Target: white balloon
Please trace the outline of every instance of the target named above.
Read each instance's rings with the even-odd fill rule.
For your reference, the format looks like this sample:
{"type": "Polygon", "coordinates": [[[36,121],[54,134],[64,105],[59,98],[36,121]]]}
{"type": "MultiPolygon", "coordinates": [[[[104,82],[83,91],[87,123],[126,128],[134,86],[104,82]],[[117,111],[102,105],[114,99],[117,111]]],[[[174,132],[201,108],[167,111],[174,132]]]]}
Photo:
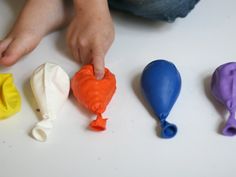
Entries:
{"type": "Polygon", "coordinates": [[[59,66],[55,64],[49,63],[45,63],[37,68],[34,72],[30,80],[31,87],[35,98],[40,110],[42,120],[36,124],[36,125],[32,130],[32,135],[36,140],[41,141],[46,141],[50,132],[53,127],[53,122],[56,118],[57,112],[60,110],[64,103],[68,98],[70,87],[70,81],[69,77],[65,71],[59,66]]]}

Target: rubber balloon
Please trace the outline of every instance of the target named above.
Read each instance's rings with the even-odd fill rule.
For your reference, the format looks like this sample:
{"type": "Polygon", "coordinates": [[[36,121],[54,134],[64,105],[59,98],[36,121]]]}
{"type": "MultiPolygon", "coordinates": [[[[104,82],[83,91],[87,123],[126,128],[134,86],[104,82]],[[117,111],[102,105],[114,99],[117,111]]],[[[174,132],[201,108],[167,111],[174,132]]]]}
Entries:
{"type": "Polygon", "coordinates": [[[32,130],[32,134],[35,139],[39,141],[46,141],[50,132],[53,127],[53,123],[57,116],[58,111],[59,111],[65,102],[67,100],[70,88],[70,81],[69,77],[65,71],[59,66],[55,64],[51,63],[45,63],[36,69],[31,77],[30,82],[33,93],[39,108],[42,120],[36,124],[36,125],[32,130]]]}
{"type": "Polygon", "coordinates": [[[223,129],[222,134],[226,136],[232,136],[236,135],[236,122],[235,118],[236,104],[236,62],[230,62],[219,66],[214,72],[212,76],[211,85],[211,89],[212,93],[216,99],[220,102],[228,109],[229,113],[229,117],[223,129]]]}
{"type": "Polygon", "coordinates": [[[93,65],[85,65],[75,74],[71,81],[71,87],[74,95],[79,103],[80,103],[90,111],[95,114],[97,115],[97,116],[96,120],[92,121],[89,126],[92,130],[101,131],[106,129],[106,121],[107,119],[102,118],[102,114],[106,109],[106,108],[110,101],[116,89],[116,80],[114,74],[112,74],[106,67],[105,70],[105,74],[103,79],[99,80],[96,79],[94,74],[93,65]]]}
{"type": "Polygon", "coordinates": [[[4,73],[2,74],[0,74],[0,120],[8,118],[13,115],[20,111],[21,107],[21,98],[19,93],[15,85],[14,84],[13,76],[12,74],[4,73]]]}
{"type": "Polygon", "coordinates": [[[181,89],[181,78],[179,73],[177,69],[174,64],[168,61],[164,60],[155,60],[147,65],[144,69],[141,78],[141,87],[144,95],[146,99],[149,103],[153,110],[156,116],[160,122],[162,130],[161,131],[161,137],[166,138],[171,138],[175,136],[177,132],[177,128],[174,124],[170,124],[170,123],[166,121],[167,117],[178,97],[181,89]]]}

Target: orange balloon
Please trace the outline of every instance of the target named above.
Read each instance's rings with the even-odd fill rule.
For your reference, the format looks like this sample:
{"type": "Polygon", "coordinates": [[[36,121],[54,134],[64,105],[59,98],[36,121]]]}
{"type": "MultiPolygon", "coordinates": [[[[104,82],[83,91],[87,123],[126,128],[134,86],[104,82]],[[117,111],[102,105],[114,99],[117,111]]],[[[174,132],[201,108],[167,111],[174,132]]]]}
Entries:
{"type": "Polygon", "coordinates": [[[110,101],[116,89],[116,82],[115,75],[110,72],[106,67],[105,69],[105,73],[103,79],[99,80],[97,80],[94,74],[94,72],[93,65],[89,64],[91,65],[86,65],[81,68],[73,77],[71,81],[71,88],[73,92],[73,94],[76,98],[78,102],[79,102],[89,110],[95,114],[97,115],[97,116],[96,120],[92,121],[90,124],[90,128],[97,131],[101,131],[106,129],[106,121],[107,119],[102,118],[102,114],[106,109],[106,108],[110,101]]]}

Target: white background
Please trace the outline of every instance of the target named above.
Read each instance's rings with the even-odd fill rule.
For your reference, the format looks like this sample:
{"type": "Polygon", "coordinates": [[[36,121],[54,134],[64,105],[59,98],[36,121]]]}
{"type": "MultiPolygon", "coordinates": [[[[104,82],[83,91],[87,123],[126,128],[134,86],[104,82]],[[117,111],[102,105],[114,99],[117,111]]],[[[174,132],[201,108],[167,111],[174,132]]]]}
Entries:
{"type": "MultiPolygon", "coordinates": [[[[210,77],[216,67],[222,64],[236,59],[236,17],[236,0],[219,1],[213,0],[205,0],[200,2],[192,12],[185,19],[179,19],[174,23],[150,22],[117,12],[112,12],[116,29],[116,39],[106,58],[106,65],[117,77],[117,90],[104,115],[109,118],[106,131],[100,133],[92,132],[87,129],[88,124],[95,116],[78,106],[71,96],[58,115],[53,131],[46,143],[37,142],[29,136],[31,129],[40,118],[35,111],[36,107],[29,84],[29,78],[34,69],[43,63],[49,61],[58,64],[66,70],[70,77],[81,67],[69,57],[65,44],[65,30],[48,35],[33,52],[25,57],[15,65],[9,68],[0,68],[1,73],[9,72],[14,74],[16,84],[22,97],[22,111],[10,118],[0,122],[0,177],[41,177],[45,176],[56,177],[152,177],[207,177],[212,176],[217,177],[234,176],[236,171],[236,137],[225,137],[220,134],[221,127],[228,115],[225,109],[212,98],[209,88],[210,77]],[[146,103],[140,93],[139,80],[140,74],[145,66],[153,60],[161,58],[167,59],[175,63],[182,77],[182,91],[167,120],[178,125],[178,134],[172,139],[167,140],[159,138],[157,128],[158,122],[152,117],[146,103]]],[[[0,0],[0,37],[3,38],[13,23],[24,1],[0,0]]]]}

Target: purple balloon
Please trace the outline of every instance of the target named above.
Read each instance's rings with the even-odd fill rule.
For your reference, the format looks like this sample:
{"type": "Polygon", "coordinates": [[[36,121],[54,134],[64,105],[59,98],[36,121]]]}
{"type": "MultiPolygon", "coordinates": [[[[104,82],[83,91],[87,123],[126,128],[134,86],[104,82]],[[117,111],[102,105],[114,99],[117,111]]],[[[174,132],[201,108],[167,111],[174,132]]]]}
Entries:
{"type": "Polygon", "coordinates": [[[236,122],[235,118],[236,104],[236,62],[231,62],[222,65],[217,68],[213,74],[211,84],[211,89],[212,93],[216,98],[219,101],[225,105],[225,106],[228,110],[230,114],[228,119],[222,132],[224,136],[232,136],[236,135],[236,122]]]}

